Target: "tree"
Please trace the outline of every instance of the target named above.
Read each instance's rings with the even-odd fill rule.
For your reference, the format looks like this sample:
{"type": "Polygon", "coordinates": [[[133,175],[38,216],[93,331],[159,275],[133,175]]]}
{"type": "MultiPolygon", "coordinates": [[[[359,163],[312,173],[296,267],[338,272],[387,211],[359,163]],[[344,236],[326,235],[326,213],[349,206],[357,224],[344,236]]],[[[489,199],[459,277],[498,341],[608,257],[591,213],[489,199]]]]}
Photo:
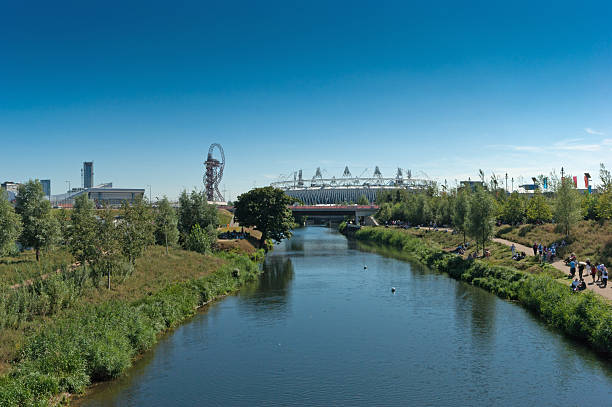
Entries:
{"type": "Polygon", "coordinates": [[[469,203],[469,209],[467,219],[467,233],[482,245],[484,258],[485,246],[492,234],[495,212],[495,203],[492,197],[481,187],[477,186],[471,196],[469,203]]]}
{"type": "Polygon", "coordinates": [[[278,242],[285,238],[289,238],[292,234],[291,230],[294,223],[291,210],[288,206],[293,203],[293,199],[284,193],[282,190],[271,187],[264,187],[262,188],[256,188],[239,196],[235,204],[235,218],[242,226],[249,227],[256,227],[262,234],[260,241],[260,247],[263,247],[267,239],[272,239],[278,242]]]}
{"type": "Polygon", "coordinates": [[[12,253],[16,249],[15,244],[21,232],[22,228],[21,220],[19,215],[15,213],[15,210],[9,201],[6,192],[0,190],[0,256],[4,256],[12,253]]]}
{"type": "Polygon", "coordinates": [[[24,247],[31,247],[35,249],[37,262],[40,260],[40,250],[51,246],[59,239],[59,223],[51,214],[51,206],[49,201],[45,199],[41,183],[37,180],[29,180],[28,182],[19,186],[18,193],[16,199],[16,211],[21,217],[23,224],[23,230],[19,240],[24,247]]]}
{"type": "Polygon", "coordinates": [[[363,193],[359,198],[357,202],[358,205],[369,205],[370,203],[366,196],[363,193]]]}
{"type": "Polygon", "coordinates": [[[469,209],[469,193],[466,189],[458,192],[453,207],[452,218],[452,222],[454,229],[458,231],[463,233],[463,239],[464,245],[466,241],[467,221],[469,209]]]}
{"type": "Polygon", "coordinates": [[[604,164],[600,162],[600,179],[602,184],[600,188],[603,192],[611,192],[612,190],[612,176],[609,170],[607,170],[604,164]]]}
{"type": "Polygon", "coordinates": [[[205,228],[211,224],[213,228],[217,228],[219,224],[218,212],[216,206],[208,204],[204,191],[199,192],[194,190],[189,194],[184,190],[179,197],[178,224],[178,228],[181,235],[182,242],[185,242],[187,237],[191,232],[194,225],[198,224],[200,227],[205,228]]]}
{"type": "Polygon", "coordinates": [[[581,217],[581,201],[580,196],[574,185],[573,181],[568,177],[563,177],[556,192],[554,219],[563,234],[569,236],[571,228],[581,217]]]}
{"type": "Polygon", "coordinates": [[[99,255],[97,246],[98,236],[98,222],[95,215],[94,204],[85,193],[76,197],[74,206],[70,217],[71,221],[71,226],[68,233],[69,239],[69,248],[74,257],[83,264],[87,262],[93,262],[99,255]]]}
{"type": "Polygon", "coordinates": [[[503,207],[503,217],[504,221],[510,224],[516,224],[522,222],[525,215],[525,212],[522,199],[516,191],[511,194],[509,198],[505,203],[503,207]]]}
{"type": "Polygon", "coordinates": [[[204,254],[210,252],[211,249],[216,240],[216,234],[215,230],[212,225],[208,225],[205,229],[202,229],[199,224],[195,224],[188,236],[186,242],[186,248],[189,250],[204,254]]]}
{"type": "Polygon", "coordinates": [[[528,222],[532,223],[545,222],[549,222],[552,218],[552,212],[550,206],[546,201],[546,199],[540,191],[541,190],[536,190],[533,196],[527,204],[527,218],[528,222]]]}
{"type": "Polygon", "coordinates": [[[166,249],[166,254],[168,254],[168,245],[172,246],[177,244],[179,235],[178,228],[177,229],[178,221],[176,212],[172,206],[165,195],[162,200],[158,204],[156,219],[156,232],[155,230],[156,244],[165,245],[166,249]]]}
{"type": "Polygon", "coordinates": [[[121,255],[121,233],[125,232],[125,228],[120,229],[116,226],[114,216],[111,210],[107,207],[103,211],[101,220],[98,224],[97,247],[99,255],[95,260],[93,264],[94,269],[102,274],[106,274],[108,287],[110,291],[111,285],[111,275],[115,273],[122,268],[129,267],[133,267],[133,263],[126,263],[124,258],[121,255]]]}
{"type": "Polygon", "coordinates": [[[598,219],[608,219],[606,220],[612,219],[612,190],[601,193],[597,198],[596,205],[596,213],[598,219]]]}
{"type": "Polygon", "coordinates": [[[123,220],[120,226],[121,246],[122,251],[132,265],[135,263],[136,259],[142,255],[147,247],[154,243],[154,219],[150,204],[146,203],[143,198],[137,198],[132,206],[124,201],[121,208],[123,220]]]}

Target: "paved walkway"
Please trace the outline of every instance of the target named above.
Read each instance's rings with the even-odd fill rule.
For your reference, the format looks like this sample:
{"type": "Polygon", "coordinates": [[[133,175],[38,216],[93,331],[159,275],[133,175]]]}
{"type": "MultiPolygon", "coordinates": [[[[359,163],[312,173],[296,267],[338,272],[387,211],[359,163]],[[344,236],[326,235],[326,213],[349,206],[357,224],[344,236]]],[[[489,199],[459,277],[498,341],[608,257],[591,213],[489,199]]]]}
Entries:
{"type": "MultiPolygon", "coordinates": [[[[610,300],[612,300],[612,284],[608,284],[607,288],[601,288],[596,284],[591,284],[588,282],[590,279],[590,274],[588,280],[585,276],[585,280],[587,283],[587,289],[597,293],[610,300]]],[[[516,248],[519,252],[523,251],[529,256],[533,257],[533,248],[522,245],[505,239],[497,238],[491,239],[495,242],[503,244],[509,247],[514,244],[516,248]]],[[[553,265],[552,266],[561,271],[565,274],[569,276],[569,267],[565,265],[564,260],[558,260],[550,264],[553,265]]],[[[586,275],[586,269],[585,272],[586,275]]]]}

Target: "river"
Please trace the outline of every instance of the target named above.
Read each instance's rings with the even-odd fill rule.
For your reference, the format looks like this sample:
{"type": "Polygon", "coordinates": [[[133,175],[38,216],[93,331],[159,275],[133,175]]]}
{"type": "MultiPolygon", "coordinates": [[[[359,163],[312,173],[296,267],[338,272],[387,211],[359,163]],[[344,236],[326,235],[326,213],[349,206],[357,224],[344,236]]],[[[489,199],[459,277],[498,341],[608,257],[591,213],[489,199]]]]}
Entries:
{"type": "Polygon", "coordinates": [[[186,406],[217,405],[270,406],[300,405],[541,406],[612,406],[612,366],[584,346],[547,327],[524,309],[482,290],[420,266],[364,250],[335,231],[320,227],[297,229],[293,237],[277,246],[265,261],[265,274],[260,281],[234,295],[213,304],[186,323],[162,338],[156,347],[119,380],[98,386],[78,404],[86,406],[186,406]]]}

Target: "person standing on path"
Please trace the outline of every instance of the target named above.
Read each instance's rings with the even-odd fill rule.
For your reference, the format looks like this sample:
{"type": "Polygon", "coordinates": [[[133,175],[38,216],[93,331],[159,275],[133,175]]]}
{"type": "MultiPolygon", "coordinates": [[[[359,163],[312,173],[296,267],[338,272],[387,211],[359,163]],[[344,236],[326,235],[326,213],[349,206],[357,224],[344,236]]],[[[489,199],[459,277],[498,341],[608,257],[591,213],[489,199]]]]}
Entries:
{"type": "Polygon", "coordinates": [[[607,286],[608,277],[608,273],[606,268],[602,263],[602,282],[600,287],[602,288],[606,288],[607,286]]]}
{"type": "Polygon", "coordinates": [[[569,264],[570,268],[570,272],[571,278],[573,278],[575,277],[576,269],[576,262],[575,260],[571,260],[569,264]]]}
{"type": "Polygon", "coordinates": [[[586,264],[583,262],[579,262],[578,269],[579,279],[582,280],[583,280],[583,274],[585,267],[586,264]]]}
{"type": "Polygon", "coordinates": [[[538,247],[537,243],[534,243],[532,249],[533,247],[533,255],[535,256],[537,255],[537,251],[538,247]]]}
{"type": "Polygon", "coordinates": [[[514,242],[511,246],[512,255],[514,256],[516,251],[516,248],[514,242]]]}

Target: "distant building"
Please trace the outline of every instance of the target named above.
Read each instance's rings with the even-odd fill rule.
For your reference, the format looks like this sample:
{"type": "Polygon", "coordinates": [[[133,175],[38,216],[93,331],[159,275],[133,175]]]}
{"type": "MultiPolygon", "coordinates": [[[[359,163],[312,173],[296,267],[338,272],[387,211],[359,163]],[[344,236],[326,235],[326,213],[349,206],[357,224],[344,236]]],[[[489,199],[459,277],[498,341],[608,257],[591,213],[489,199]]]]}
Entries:
{"type": "Polygon", "coordinates": [[[75,198],[83,194],[87,194],[88,198],[94,201],[97,207],[109,206],[112,207],[119,207],[125,201],[131,204],[136,200],[144,197],[145,190],[133,188],[112,188],[112,183],[106,183],[90,188],[74,188],[66,194],[52,195],[51,201],[54,206],[63,207],[73,207],[75,198]]]}
{"type": "Polygon", "coordinates": [[[464,188],[468,187],[472,190],[474,190],[475,189],[477,185],[479,185],[484,188],[486,188],[486,186],[484,182],[480,181],[475,181],[470,180],[466,181],[460,181],[460,188],[464,188]]]}
{"type": "Polygon", "coordinates": [[[1,189],[5,190],[5,191],[13,193],[16,196],[18,192],[18,188],[21,184],[10,181],[3,182],[5,183],[0,184],[1,189]]]}
{"type": "Polygon", "coordinates": [[[50,197],[51,195],[51,180],[47,180],[40,180],[40,182],[42,186],[44,195],[47,197],[50,197]]]}
{"type": "Polygon", "coordinates": [[[83,188],[88,189],[88,188],[92,188],[94,184],[93,162],[83,162],[83,188]]]}

